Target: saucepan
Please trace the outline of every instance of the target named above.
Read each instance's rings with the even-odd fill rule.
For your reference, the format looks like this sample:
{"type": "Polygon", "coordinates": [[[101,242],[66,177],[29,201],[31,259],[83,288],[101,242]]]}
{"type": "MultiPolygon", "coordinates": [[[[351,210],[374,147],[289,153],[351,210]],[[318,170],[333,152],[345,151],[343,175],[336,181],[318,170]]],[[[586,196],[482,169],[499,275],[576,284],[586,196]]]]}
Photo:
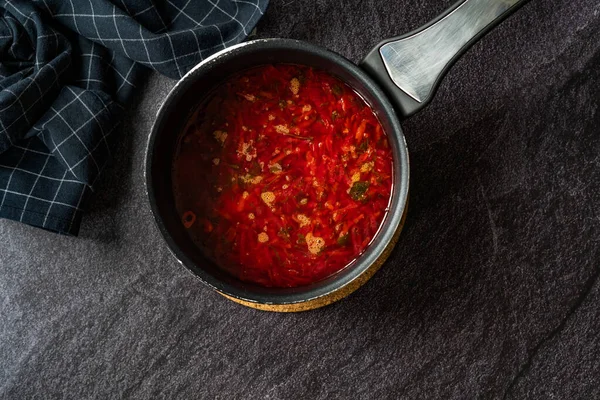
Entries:
{"type": "Polygon", "coordinates": [[[400,120],[413,115],[430,102],[441,79],[452,64],[479,38],[522,5],[525,0],[463,0],[454,5],[428,24],[408,34],[380,42],[357,66],[339,54],[306,42],[287,39],[262,39],[245,42],[219,52],[197,65],[176,84],[158,111],[148,142],[145,165],[146,189],[156,224],[174,256],[203,282],[230,299],[250,307],[273,311],[301,311],[324,306],[345,297],[366,282],[382,265],[397,242],[407,211],[409,187],[409,158],[400,120]],[[176,211],[171,179],[171,170],[178,136],[203,95],[235,73],[256,66],[275,63],[301,64],[324,70],[344,81],[357,91],[375,112],[388,136],[393,156],[393,189],[388,212],[379,231],[365,252],[350,266],[323,280],[309,285],[292,288],[268,288],[241,281],[224,272],[204,256],[186,232],[176,211]]]}

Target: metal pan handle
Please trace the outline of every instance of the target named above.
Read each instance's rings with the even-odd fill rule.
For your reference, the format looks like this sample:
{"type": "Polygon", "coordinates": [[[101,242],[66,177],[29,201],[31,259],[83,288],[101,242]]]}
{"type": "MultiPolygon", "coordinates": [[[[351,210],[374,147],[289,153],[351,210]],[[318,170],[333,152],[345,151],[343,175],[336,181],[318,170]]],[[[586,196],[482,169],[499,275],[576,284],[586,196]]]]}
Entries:
{"type": "Polygon", "coordinates": [[[526,0],[461,0],[432,21],[413,32],[381,42],[366,56],[360,64],[383,88],[391,98],[401,116],[409,117],[427,105],[435,93],[441,79],[457,59],[475,42],[504,19],[526,0]]]}

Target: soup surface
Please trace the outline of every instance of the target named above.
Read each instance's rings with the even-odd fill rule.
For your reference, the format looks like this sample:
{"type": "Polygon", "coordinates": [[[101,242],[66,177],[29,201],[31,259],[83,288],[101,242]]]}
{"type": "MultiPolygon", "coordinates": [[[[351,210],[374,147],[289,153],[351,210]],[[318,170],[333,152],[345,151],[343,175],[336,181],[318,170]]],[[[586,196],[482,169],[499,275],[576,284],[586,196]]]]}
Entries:
{"type": "Polygon", "coordinates": [[[276,64],[252,68],[230,78],[206,96],[188,122],[179,142],[172,173],[176,205],[182,222],[197,245],[219,266],[240,279],[271,287],[293,287],[313,283],[341,270],[364,252],[379,229],[388,207],[392,183],[392,154],[387,138],[375,114],[359,95],[337,78],[323,71],[300,65],[276,64]]]}

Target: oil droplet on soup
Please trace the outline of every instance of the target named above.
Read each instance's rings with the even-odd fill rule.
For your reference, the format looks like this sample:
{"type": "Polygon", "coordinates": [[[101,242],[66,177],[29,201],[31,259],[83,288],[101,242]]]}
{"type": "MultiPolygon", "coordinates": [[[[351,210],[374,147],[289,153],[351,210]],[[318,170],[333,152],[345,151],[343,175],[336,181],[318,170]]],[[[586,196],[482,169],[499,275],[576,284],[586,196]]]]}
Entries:
{"type": "Polygon", "coordinates": [[[182,224],[202,251],[219,266],[239,279],[269,287],[295,287],[309,284],[328,277],[350,264],[365,251],[382,223],[389,202],[392,183],[392,155],[388,140],[375,114],[359,95],[339,79],[321,70],[299,65],[276,64],[252,68],[231,77],[204,98],[182,132],[174,160],[172,174],[176,205],[182,224]]]}

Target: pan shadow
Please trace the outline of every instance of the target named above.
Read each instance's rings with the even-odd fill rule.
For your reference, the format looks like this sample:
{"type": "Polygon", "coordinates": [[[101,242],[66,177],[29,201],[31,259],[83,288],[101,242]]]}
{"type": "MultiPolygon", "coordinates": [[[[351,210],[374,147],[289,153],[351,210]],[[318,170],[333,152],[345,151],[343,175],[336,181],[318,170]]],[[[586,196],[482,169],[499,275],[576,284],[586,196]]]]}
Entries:
{"type": "Polygon", "coordinates": [[[106,243],[118,240],[117,226],[119,222],[118,213],[130,196],[134,179],[134,175],[136,150],[133,146],[137,136],[145,137],[148,132],[140,132],[138,117],[145,114],[143,100],[150,84],[148,71],[143,71],[138,80],[139,84],[133,94],[130,103],[125,106],[120,125],[115,131],[112,144],[112,156],[95,186],[94,191],[88,194],[88,200],[84,207],[86,211],[83,217],[82,228],[79,237],[96,240],[106,243]],[[95,229],[84,229],[87,224],[93,225],[95,229]]]}
{"type": "Polygon", "coordinates": [[[494,223],[486,193],[493,184],[493,166],[486,165],[481,156],[490,145],[489,136],[480,133],[499,129],[503,121],[496,116],[481,121],[477,124],[457,130],[451,137],[428,145],[419,150],[410,152],[411,174],[411,186],[407,220],[399,241],[388,260],[372,280],[346,300],[349,319],[359,309],[374,316],[392,314],[404,324],[417,326],[426,321],[430,325],[450,308],[474,306],[473,289],[495,290],[479,286],[481,276],[495,263],[498,250],[497,228],[494,223]]]}

